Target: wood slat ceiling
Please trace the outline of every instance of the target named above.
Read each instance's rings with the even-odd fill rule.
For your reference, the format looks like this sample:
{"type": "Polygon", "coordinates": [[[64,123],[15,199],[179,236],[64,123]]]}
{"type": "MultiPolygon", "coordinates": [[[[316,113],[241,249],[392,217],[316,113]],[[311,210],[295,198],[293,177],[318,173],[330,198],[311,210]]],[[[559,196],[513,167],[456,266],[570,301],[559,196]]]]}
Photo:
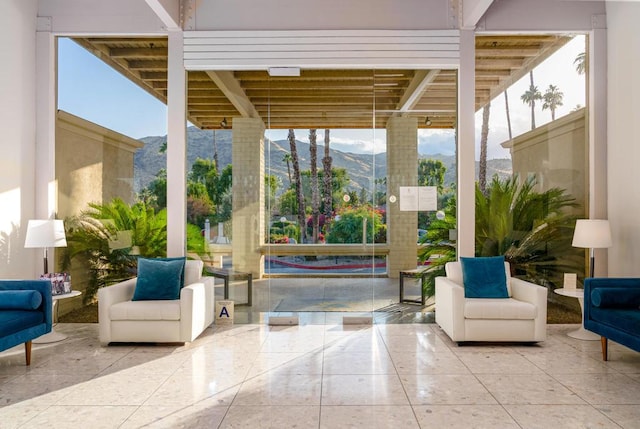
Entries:
{"type": "MultiPolygon", "coordinates": [[[[245,97],[227,96],[230,91],[216,85],[212,77],[217,77],[217,72],[188,71],[187,115],[193,124],[203,129],[220,129],[223,117],[231,127],[232,118],[248,114],[246,108],[240,107],[243,101],[253,106],[250,110],[261,117],[269,128],[319,128],[384,128],[389,117],[403,115],[418,117],[419,128],[454,128],[456,123],[457,103],[457,72],[453,70],[364,69],[360,70],[302,70],[300,77],[272,77],[265,71],[235,71],[230,78],[244,91],[245,97]],[[427,116],[431,125],[425,125],[427,116]]],[[[536,35],[476,36],[476,110],[480,108],[570,40],[570,36],[536,35]]],[[[122,38],[91,37],[72,39],[161,101],[166,103],[167,91],[167,38],[122,38]]]]}

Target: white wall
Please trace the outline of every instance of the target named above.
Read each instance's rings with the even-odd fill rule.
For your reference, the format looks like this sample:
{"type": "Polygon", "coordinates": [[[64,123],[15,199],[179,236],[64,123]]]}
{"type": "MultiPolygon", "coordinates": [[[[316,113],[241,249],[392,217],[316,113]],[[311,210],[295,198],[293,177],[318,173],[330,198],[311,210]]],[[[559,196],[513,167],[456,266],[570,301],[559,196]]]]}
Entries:
{"type": "Polygon", "coordinates": [[[0,3],[0,101],[0,151],[1,155],[0,160],[0,278],[17,278],[31,276],[34,268],[36,259],[40,262],[41,253],[34,249],[24,250],[24,231],[28,219],[32,217],[34,212],[35,130],[36,26],[37,0],[5,0],[0,3]]]}
{"type": "Polygon", "coordinates": [[[607,2],[608,51],[608,215],[611,225],[614,245],[609,251],[609,276],[640,276],[640,116],[640,34],[637,30],[640,19],[640,3],[632,2],[607,2]]]}

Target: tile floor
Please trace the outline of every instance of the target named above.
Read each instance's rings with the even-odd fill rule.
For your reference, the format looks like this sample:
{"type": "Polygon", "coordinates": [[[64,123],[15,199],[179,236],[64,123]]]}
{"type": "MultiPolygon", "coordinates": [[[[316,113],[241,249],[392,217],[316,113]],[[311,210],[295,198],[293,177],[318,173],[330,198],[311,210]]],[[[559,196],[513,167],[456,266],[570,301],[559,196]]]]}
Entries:
{"type": "Polygon", "coordinates": [[[317,325],[317,314],[300,318],[301,326],[271,327],[264,324],[240,324],[208,328],[195,342],[181,346],[149,346],[137,345],[99,346],[97,324],[59,324],[56,329],[69,335],[67,340],[47,345],[34,345],[32,367],[25,367],[23,346],[0,353],[0,428],[140,428],[546,428],[640,428],[640,354],[612,343],[610,362],[601,361],[599,341],[581,341],[565,336],[576,325],[548,325],[549,340],[536,346],[481,344],[458,347],[434,324],[379,324],[351,327],[332,322],[329,317],[317,325]]]}

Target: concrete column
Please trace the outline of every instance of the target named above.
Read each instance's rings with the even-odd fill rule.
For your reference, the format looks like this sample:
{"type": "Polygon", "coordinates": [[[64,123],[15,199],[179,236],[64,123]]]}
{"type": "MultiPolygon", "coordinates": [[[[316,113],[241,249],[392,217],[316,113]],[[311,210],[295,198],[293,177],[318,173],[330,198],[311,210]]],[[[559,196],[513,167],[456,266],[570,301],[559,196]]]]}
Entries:
{"type": "Polygon", "coordinates": [[[233,177],[232,189],[233,203],[232,238],[233,266],[234,270],[249,272],[253,273],[254,277],[260,278],[264,272],[264,258],[257,249],[265,243],[265,212],[264,205],[265,201],[264,178],[264,134],[265,126],[261,119],[245,118],[233,118],[232,151],[233,177]]]}
{"type": "Polygon", "coordinates": [[[389,246],[388,269],[389,276],[393,278],[399,277],[399,271],[405,269],[415,269],[417,262],[417,211],[400,211],[399,187],[404,186],[418,186],[417,118],[401,117],[392,117],[387,124],[387,242],[389,246]]]}
{"type": "Polygon", "coordinates": [[[475,33],[470,30],[460,30],[460,67],[458,73],[458,139],[457,143],[458,173],[457,221],[458,225],[458,256],[471,257],[475,255],[475,33]]]}
{"type": "Polygon", "coordinates": [[[186,74],[183,58],[183,32],[178,30],[170,30],[168,34],[168,66],[167,127],[168,132],[167,139],[167,256],[172,257],[185,256],[186,252],[186,117],[186,74]]]}

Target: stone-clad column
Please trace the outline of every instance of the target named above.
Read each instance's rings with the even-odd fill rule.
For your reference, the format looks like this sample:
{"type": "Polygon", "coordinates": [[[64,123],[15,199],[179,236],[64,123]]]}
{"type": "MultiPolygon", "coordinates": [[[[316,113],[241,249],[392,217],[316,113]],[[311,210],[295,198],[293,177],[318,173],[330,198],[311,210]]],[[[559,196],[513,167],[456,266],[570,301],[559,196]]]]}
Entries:
{"type": "Polygon", "coordinates": [[[264,181],[264,134],[265,126],[261,119],[243,118],[233,118],[232,149],[233,180],[232,187],[233,210],[232,229],[232,236],[233,266],[234,270],[254,273],[254,277],[260,278],[264,271],[264,259],[258,248],[264,244],[265,230],[265,215],[264,204],[265,200],[264,181]]]}
{"type": "Polygon", "coordinates": [[[399,277],[399,271],[405,269],[415,269],[417,261],[417,211],[400,211],[399,187],[404,186],[418,186],[417,119],[408,117],[392,117],[387,124],[387,242],[389,246],[388,269],[389,276],[393,278],[399,277]]]}

